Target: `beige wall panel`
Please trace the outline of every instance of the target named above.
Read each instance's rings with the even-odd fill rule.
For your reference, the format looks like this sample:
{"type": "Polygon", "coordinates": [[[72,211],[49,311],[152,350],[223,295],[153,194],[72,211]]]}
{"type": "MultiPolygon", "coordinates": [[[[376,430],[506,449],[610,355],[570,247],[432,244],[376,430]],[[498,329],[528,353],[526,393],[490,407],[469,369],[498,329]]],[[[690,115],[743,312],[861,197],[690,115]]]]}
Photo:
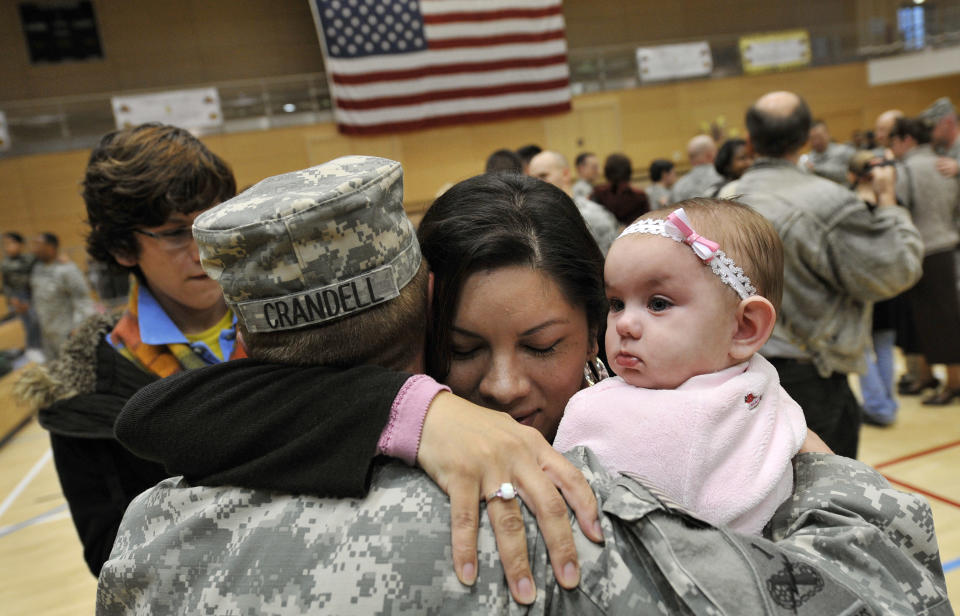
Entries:
{"type": "Polygon", "coordinates": [[[0,231],[10,230],[17,230],[16,225],[27,219],[28,215],[26,205],[26,185],[22,180],[20,169],[24,159],[20,158],[13,158],[9,159],[0,159],[0,186],[4,186],[2,199],[0,203],[0,231]]]}
{"type": "Polygon", "coordinates": [[[70,62],[55,66],[30,65],[17,9],[17,0],[0,0],[0,100],[51,97],[132,89],[180,88],[192,84],[322,71],[322,56],[307,0],[173,0],[166,2],[95,2],[104,58],[98,61],[70,62]]]}
{"type": "Polygon", "coordinates": [[[579,97],[574,100],[572,113],[553,116],[544,119],[545,141],[540,144],[545,148],[558,151],[568,158],[571,165],[578,154],[585,151],[600,153],[601,159],[607,153],[621,150],[623,146],[621,119],[621,97],[611,93],[579,97]]]}
{"type": "Polygon", "coordinates": [[[271,176],[306,167],[309,163],[306,152],[303,127],[244,133],[205,137],[204,142],[231,165],[237,180],[238,190],[271,176]]]}
{"type": "MultiPolygon", "coordinates": [[[[479,170],[470,157],[471,127],[450,127],[400,135],[396,142],[396,159],[404,165],[404,200],[408,208],[424,209],[448,182],[454,182],[482,171],[482,162],[479,170]]],[[[373,142],[368,138],[353,138],[350,143],[356,153],[365,154],[369,151],[377,153],[377,142],[385,139],[384,144],[390,143],[389,138],[379,138],[373,142]]]]}
{"type": "Polygon", "coordinates": [[[565,0],[564,5],[568,42],[572,48],[624,44],[642,41],[649,43],[695,39],[731,33],[754,32],[802,27],[830,26],[854,22],[857,13],[855,3],[830,0],[809,0],[803,3],[773,2],[766,0],[727,0],[721,4],[713,0],[687,0],[669,3],[640,2],[636,0],[565,0]]]}
{"type": "Polygon", "coordinates": [[[80,189],[79,184],[82,179],[89,155],[89,151],[71,151],[40,155],[34,155],[11,159],[19,161],[18,168],[20,179],[25,186],[46,189],[55,188],[69,190],[76,199],[80,189]]]}
{"type": "Polygon", "coordinates": [[[111,73],[112,64],[99,60],[57,65],[45,65],[32,67],[23,73],[25,77],[23,98],[31,99],[73,95],[91,92],[108,92],[118,89],[116,76],[111,73]]]}
{"type": "Polygon", "coordinates": [[[909,115],[918,113],[928,106],[933,100],[942,96],[949,96],[956,105],[960,104],[960,78],[952,76],[904,84],[895,84],[873,87],[864,91],[863,120],[866,126],[872,127],[877,116],[884,111],[893,108],[899,108],[909,115]]]}
{"type": "MultiPolygon", "coordinates": [[[[545,140],[545,119],[519,119],[479,124],[471,126],[469,132],[470,154],[468,155],[476,164],[476,173],[483,172],[486,158],[495,151],[502,148],[515,149],[530,144],[543,144],[545,140]]],[[[412,134],[409,138],[416,138],[412,134]]]]}

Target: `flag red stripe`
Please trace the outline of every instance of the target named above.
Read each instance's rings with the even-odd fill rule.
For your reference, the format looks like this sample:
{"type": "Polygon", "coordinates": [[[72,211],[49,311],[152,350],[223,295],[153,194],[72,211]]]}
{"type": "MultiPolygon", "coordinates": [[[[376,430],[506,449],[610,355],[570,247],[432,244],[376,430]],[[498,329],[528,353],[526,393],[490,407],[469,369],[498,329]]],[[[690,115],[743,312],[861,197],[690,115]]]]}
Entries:
{"type": "Polygon", "coordinates": [[[538,18],[562,14],[562,6],[557,5],[553,7],[522,9],[505,9],[497,11],[481,12],[456,12],[437,14],[423,15],[423,22],[429,25],[462,22],[474,22],[491,21],[507,19],[538,18]]]}
{"type": "Polygon", "coordinates": [[[469,37],[461,37],[446,39],[428,39],[428,49],[446,49],[466,47],[480,47],[519,43],[541,42],[566,38],[563,29],[536,33],[518,33],[495,36],[469,37]]]}
{"type": "Polygon", "coordinates": [[[482,62],[468,62],[439,65],[432,65],[409,69],[390,71],[371,72],[359,74],[341,74],[334,72],[331,77],[333,83],[341,85],[357,85],[385,81],[395,81],[435,76],[474,72],[485,72],[508,69],[523,68],[535,68],[559,64],[566,64],[567,60],[566,53],[538,58],[516,58],[505,60],[482,62]]]}
{"type": "Polygon", "coordinates": [[[569,86],[569,78],[562,78],[553,80],[540,82],[526,82],[482,87],[432,91],[414,95],[410,95],[359,100],[344,99],[338,98],[334,100],[337,108],[353,110],[366,110],[387,107],[399,107],[420,104],[425,102],[466,98],[476,98],[524,92],[532,92],[557,89],[569,86]]]}
{"type": "Polygon", "coordinates": [[[421,120],[405,121],[362,126],[358,125],[341,124],[337,125],[341,133],[349,135],[376,135],[391,132],[409,131],[470,122],[480,122],[561,113],[571,110],[571,105],[568,101],[551,105],[523,108],[510,109],[487,112],[477,112],[444,116],[435,116],[421,120]]]}

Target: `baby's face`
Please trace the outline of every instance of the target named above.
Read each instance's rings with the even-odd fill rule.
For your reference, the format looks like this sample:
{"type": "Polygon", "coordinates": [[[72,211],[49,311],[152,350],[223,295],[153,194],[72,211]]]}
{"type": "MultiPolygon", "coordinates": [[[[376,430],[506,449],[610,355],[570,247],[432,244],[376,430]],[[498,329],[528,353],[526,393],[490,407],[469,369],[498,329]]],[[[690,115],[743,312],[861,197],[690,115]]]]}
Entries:
{"type": "Polygon", "coordinates": [[[608,254],[605,265],[606,294],[610,304],[605,338],[607,358],[614,372],[631,385],[654,389],[673,389],[691,377],[724,369],[736,363],[729,354],[737,326],[736,313],[740,298],[695,255],[690,247],[667,238],[650,235],[630,235],[615,241],[608,254]]]}

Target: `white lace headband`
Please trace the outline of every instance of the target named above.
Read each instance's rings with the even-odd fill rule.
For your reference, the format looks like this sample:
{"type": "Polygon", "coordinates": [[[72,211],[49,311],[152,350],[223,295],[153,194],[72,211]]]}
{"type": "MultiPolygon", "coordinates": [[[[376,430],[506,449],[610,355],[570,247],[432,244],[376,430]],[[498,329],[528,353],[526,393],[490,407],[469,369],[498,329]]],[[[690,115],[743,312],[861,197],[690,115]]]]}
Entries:
{"type": "Polygon", "coordinates": [[[617,239],[633,233],[657,235],[690,245],[697,257],[709,265],[711,269],[724,283],[730,286],[742,300],[758,293],[749,278],[739,266],[719,248],[719,244],[701,236],[694,231],[690,222],[683,209],[679,208],[668,215],[667,219],[641,219],[634,222],[623,230],[617,239]]]}

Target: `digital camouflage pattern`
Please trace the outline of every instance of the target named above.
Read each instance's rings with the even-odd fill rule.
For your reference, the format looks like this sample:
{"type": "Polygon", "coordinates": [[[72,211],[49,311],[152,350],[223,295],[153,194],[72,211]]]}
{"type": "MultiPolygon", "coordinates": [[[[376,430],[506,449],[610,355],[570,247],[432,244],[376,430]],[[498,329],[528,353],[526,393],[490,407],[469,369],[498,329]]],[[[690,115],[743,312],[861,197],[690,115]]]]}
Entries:
{"type": "Polygon", "coordinates": [[[920,114],[920,117],[931,125],[936,124],[944,117],[957,112],[949,97],[940,97],[920,114]]]}
{"type": "Polygon", "coordinates": [[[472,587],[460,585],[453,572],[450,545],[450,513],[447,497],[422,472],[392,461],[376,468],[368,496],[361,500],[335,500],[232,488],[191,487],[179,478],[169,479],[139,496],[127,510],[111,555],[99,578],[97,614],[457,614],[795,614],[826,615],[951,614],[929,508],[922,498],[894,490],[872,469],[851,459],[819,454],[803,454],[796,463],[796,495],[783,505],[769,528],[777,542],[714,528],[687,514],[630,477],[607,475],[588,451],[581,448],[567,454],[591,481],[601,506],[605,545],[592,544],[573,523],[583,581],[575,591],[562,590],[556,582],[533,516],[524,510],[531,566],[539,594],[531,607],[513,603],[499,563],[494,536],[486,516],[480,517],[478,582],[472,587]]]}
{"type": "Polygon", "coordinates": [[[303,327],[342,317],[396,297],[419,269],[421,256],[414,229],[403,208],[403,178],[400,164],[388,159],[364,156],[347,156],[307,169],[268,178],[197,217],[193,229],[204,270],[221,285],[226,299],[250,332],[276,331],[303,327]]]}

